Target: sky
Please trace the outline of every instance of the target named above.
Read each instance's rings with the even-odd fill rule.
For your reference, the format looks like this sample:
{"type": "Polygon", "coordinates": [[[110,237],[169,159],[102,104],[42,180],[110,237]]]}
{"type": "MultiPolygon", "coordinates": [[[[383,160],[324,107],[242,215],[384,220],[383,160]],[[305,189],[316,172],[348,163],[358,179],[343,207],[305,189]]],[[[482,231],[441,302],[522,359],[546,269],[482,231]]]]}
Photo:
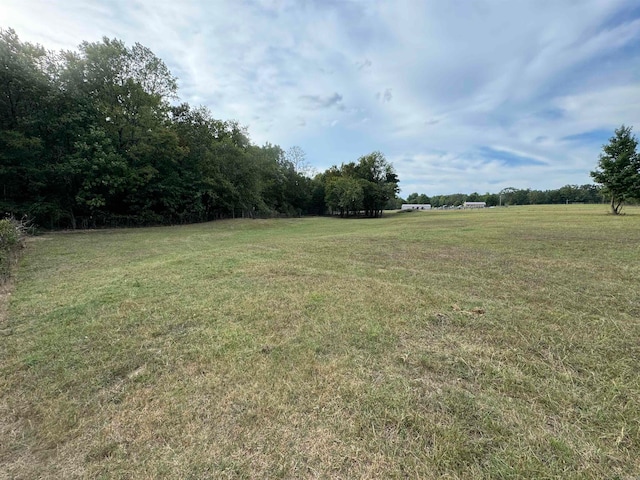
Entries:
{"type": "Polygon", "coordinates": [[[430,196],[450,193],[497,192],[504,188],[555,189],[565,185],[593,183],[588,173],[595,168],[602,148],[619,125],[635,126],[634,133],[640,132],[640,0],[184,0],[1,0],[0,28],[13,28],[21,40],[40,44],[51,50],[75,50],[82,41],[100,41],[102,37],[117,38],[131,46],[138,41],[159,56],[178,79],[180,101],[208,107],[215,119],[236,120],[247,128],[253,144],[275,143],[285,149],[298,145],[317,172],[380,150],[399,175],[402,197],[416,191],[430,196]]]}

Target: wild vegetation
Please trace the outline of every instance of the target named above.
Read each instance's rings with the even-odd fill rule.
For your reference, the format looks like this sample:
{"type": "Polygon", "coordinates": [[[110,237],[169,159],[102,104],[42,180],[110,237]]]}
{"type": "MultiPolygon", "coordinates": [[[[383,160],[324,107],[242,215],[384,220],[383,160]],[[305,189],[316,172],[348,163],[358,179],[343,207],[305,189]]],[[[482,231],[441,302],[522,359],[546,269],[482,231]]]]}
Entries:
{"type": "Polygon", "coordinates": [[[347,222],[328,217],[269,220],[231,220],[186,226],[46,234],[31,240],[17,272],[15,289],[0,334],[0,478],[23,478],[637,478],[640,474],[640,343],[639,263],[640,210],[629,206],[626,216],[606,216],[606,206],[565,205],[467,211],[436,211],[347,222]]]}

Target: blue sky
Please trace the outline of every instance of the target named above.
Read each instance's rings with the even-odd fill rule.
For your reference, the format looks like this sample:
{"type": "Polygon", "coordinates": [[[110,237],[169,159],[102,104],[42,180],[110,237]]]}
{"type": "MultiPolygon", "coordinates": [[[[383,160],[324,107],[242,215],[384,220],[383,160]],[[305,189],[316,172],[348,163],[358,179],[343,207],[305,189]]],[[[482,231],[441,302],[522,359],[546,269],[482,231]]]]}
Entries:
{"type": "Polygon", "coordinates": [[[130,45],[138,41],[162,58],[179,81],[179,97],[192,105],[206,105],[217,119],[235,119],[247,126],[253,143],[272,142],[285,148],[300,146],[313,166],[320,171],[379,149],[394,165],[401,180],[402,195],[417,192],[429,195],[459,192],[496,192],[505,187],[545,189],[592,182],[588,172],[595,167],[601,147],[622,123],[640,128],[640,3],[636,0],[419,0],[411,1],[267,0],[237,1],[94,0],[1,0],[0,26],[14,28],[22,40],[39,43],[50,49],[74,49],[82,40],[98,41],[104,36],[119,38],[130,45]]]}

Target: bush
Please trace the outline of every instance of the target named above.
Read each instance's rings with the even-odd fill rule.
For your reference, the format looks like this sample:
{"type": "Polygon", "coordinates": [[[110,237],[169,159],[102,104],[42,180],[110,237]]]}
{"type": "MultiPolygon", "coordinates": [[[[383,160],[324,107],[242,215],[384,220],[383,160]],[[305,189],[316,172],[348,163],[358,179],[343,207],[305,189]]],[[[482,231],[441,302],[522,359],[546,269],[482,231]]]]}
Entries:
{"type": "Polygon", "coordinates": [[[26,220],[19,221],[13,218],[0,219],[0,283],[6,282],[11,272],[11,267],[23,242],[28,226],[26,220]]]}
{"type": "Polygon", "coordinates": [[[19,238],[19,232],[16,225],[14,220],[10,219],[4,219],[0,221],[0,248],[9,248],[17,245],[19,238]]]}

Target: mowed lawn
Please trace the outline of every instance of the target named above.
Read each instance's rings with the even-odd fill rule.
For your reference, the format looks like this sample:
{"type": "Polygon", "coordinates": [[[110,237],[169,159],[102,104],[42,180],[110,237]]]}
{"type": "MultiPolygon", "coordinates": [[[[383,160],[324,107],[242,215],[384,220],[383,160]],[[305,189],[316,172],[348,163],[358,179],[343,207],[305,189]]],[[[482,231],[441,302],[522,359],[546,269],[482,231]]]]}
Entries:
{"type": "Polygon", "coordinates": [[[640,209],[629,207],[621,218],[608,215],[606,206],[565,205],[388,214],[385,218],[348,220],[329,218],[223,221],[189,226],[47,234],[31,240],[16,273],[7,313],[0,327],[0,478],[638,478],[640,474],[640,209]]]}

